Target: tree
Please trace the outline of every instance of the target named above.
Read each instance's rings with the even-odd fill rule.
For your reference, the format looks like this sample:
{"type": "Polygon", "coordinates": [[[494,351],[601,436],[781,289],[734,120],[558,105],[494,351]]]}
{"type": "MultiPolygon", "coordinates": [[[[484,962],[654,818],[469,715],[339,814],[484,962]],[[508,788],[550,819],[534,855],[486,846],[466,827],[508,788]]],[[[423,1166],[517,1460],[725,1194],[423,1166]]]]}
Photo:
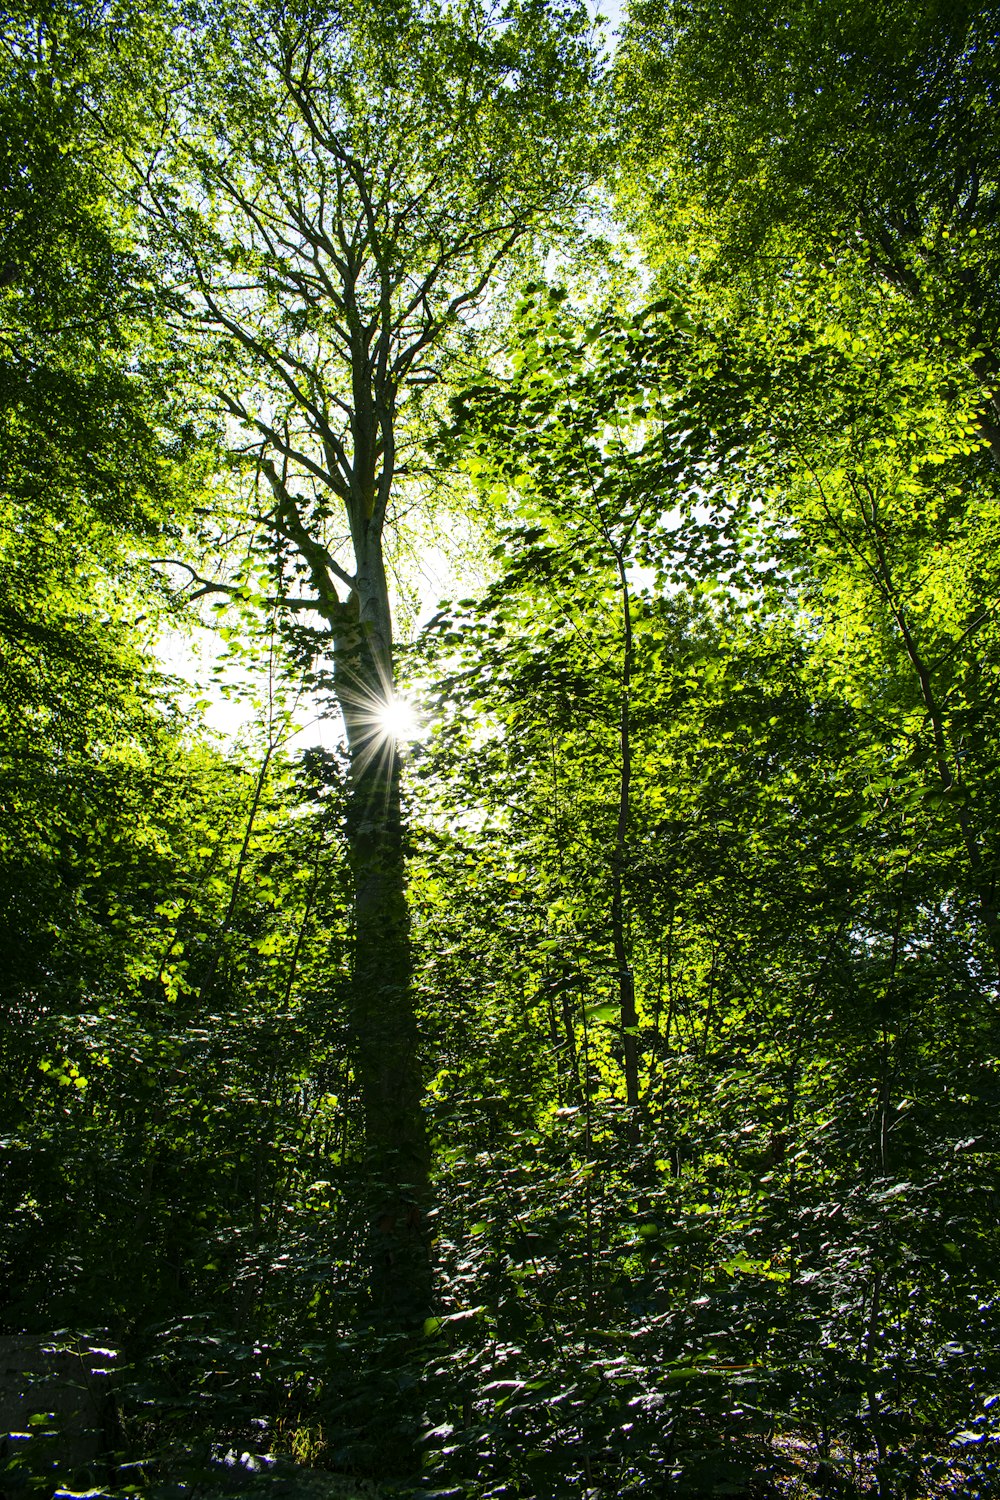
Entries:
{"type": "Polygon", "coordinates": [[[184,420],[151,369],[156,300],[141,270],[119,202],[123,118],[130,114],[110,61],[134,59],[135,31],[123,22],[69,6],[26,3],[7,8],[0,26],[0,554],[3,711],[0,743],[5,813],[0,841],[21,874],[7,889],[9,927],[23,938],[9,947],[14,966],[39,959],[25,935],[44,910],[33,876],[49,879],[47,900],[59,909],[68,893],[59,877],[60,817],[51,808],[54,766],[61,760],[68,774],[100,759],[114,740],[145,732],[156,715],[145,636],[132,621],[156,604],[149,576],[138,560],[139,549],[182,517],[199,474],[195,424],[184,420]]]}
{"type": "Polygon", "coordinates": [[[513,638],[526,646],[548,610],[547,641],[553,650],[568,617],[604,670],[594,672],[594,698],[600,697],[596,679],[610,680],[617,745],[617,775],[612,822],[604,855],[608,881],[607,927],[617,979],[619,1027],[630,1141],[639,1144],[640,1032],[630,948],[629,880],[633,814],[632,803],[636,629],[635,576],[673,484],[683,470],[682,421],[670,394],[661,392],[659,364],[643,360],[641,325],[622,318],[617,308],[595,310],[589,323],[573,323],[564,307],[565,291],[533,286],[516,309],[511,373],[501,385],[469,387],[456,402],[457,426],[475,455],[468,461],[480,485],[489,491],[499,482],[527,523],[519,532],[516,559],[492,589],[490,599],[501,617],[520,587],[530,587],[533,627],[521,620],[513,638]]]}
{"type": "MultiPolygon", "coordinates": [[[[11,930],[18,930],[33,901],[28,850],[39,856],[35,871],[54,870],[47,860],[59,843],[60,816],[51,810],[53,768],[60,756],[66,769],[101,757],[115,740],[143,734],[157,714],[148,645],[153,626],[136,628],[137,617],[156,615],[156,589],[139,556],[153,538],[178,529],[204,473],[205,455],[195,423],[154,371],[158,303],[121,209],[122,145],[139,106],[121,83],[142,47],[147,62],[156,50],[155,26],[136,28],[127,18],[32,0],[6,8],[0,27],[0,631],[3,642],[0,746],[5,812],[0,841],[22,871],[23,890],[9,889],[11,930]]],[[[56,878],[48,899],[57,907],[63,901],[56,878]]]]}
{"type": "Polygon", "coordinates": [[[428,1154],[421,1110],[422,1082],[410,978],[398,756],[388,719],[394,693],[393,628],[385,540],[400,484],[412,486],[416,474],[421,397],[455,357],[463,314],[473,314],[513,252],[572,217],[587,181],[581,119],[587,110],[594,56],[584,9],[532,1],[499,6],[410,3],[374,10],[367,5],[237,4],[207,10],[188,34],[182,99],[169,121],[163,163],[140,186],[154,241],[173,266],[179,337],[194,380],[226,417],[233,460],[262,483],[269,497],[248,523],[252,547],[268,547],[271,590],[279,605],[313,623],[297,637],[313,670],[330,669],[352,760],[348,836],[355,891],[355,951],[351,1012],[371,1174],[371,1261],[374,1308],[409,1324],[426,1316],[429,1293],[427,1236],[428,1154]]]}
{"type": "Polygon", "coordinates": [[[1000,38],[1000,12],[993,0],[930,0],[917,6],[890,0],[862,7],[835,7],[813,0],[640,0],[632,8],[618,67],[627,134],[642,162],[632,180],[663,234],[702,235],[698,257],[726,273],[749,264],[766,276],[803,253],[816,262],[845,253],[914,300],[929,343],[938,339],[974,370],[986,397],[979,422],[996,461],[1000,462],[1000,415],[996,391],[1000,374],[1000,306],[995,293],[1000,251],[1000,155],[991,122],[997,105],[996,49],[1000,38]]]}
{"type": "MultiPolygon", "coordinates": [[[[979,1342],[963,1298],[988,1275],[989,1202],[973,1162],[954,1197],[943,1164],[983,1127],[995,1093],[995,795],[995,474],[974,434],[978,391],[952,357],[928,358],[904,296],[876,292],[867,277],[802,268],[764,307],[704,298],[697,323],[672,296],[634,319],[592,314],[581,328],[554,295],[520,321],[509,378],[469,389],[459,408],[475,471],[501,508],[501,576],[477,611],[471,600],[439,620],[448,699],[470,698],[503,729],[475,728],[476,764],[467,770],[458,708],[442,750],[453,798],[483,799],[487,819],[457,818],[454,858],[475,863],[465,920],[480,927],[493,867],[507,951],[477,935],[474,950],[489,967],[488,1037],[502,1037],[519,1106],[504,1097],[501,1047],[486,1039],[441,1073],[437,1097],[459,1110],[470,1073],[509,1130],[523,1129],[523,1103],[551,1091],[539,1108],[540,1156],[578,1189],[571,1211],[535,1162],[519,1230],[580,1310],[573,1324],[609,1335],[623,1298],[649,1361],[677,1358],[643,1326],[650,1308],[726,1349],[734,1367],[767,1354],[783,1424],[802,1414],[876,1452],[882,1490],[891,1494],[940,1419],[925,1394],[934,1356],[917,1320],[898,1315],[932,1281],[933,1320],[979,1342]],[[621,788],[619,748],[609,730],[620,688],[621,610],[601,521],[623,529],[649,497],[633,546],[660,582],[652,597],[633,591],[629,717],[633,764],[626,886],[640,1030],[647,1216],[636,1215],[635,1160],[608,1147],[627,1087],[610,1016],[609,847],[621,788]],[[581,1228],[559,1257],[551,1248],[559,1213],[581,1228]],[[960,1252],[963,1292],[934,1269],[960,1252]],[[961,1252],[951,1231],[969,1190],[970,1214],[961,1252]],[[685,1324],[695,1286],[707,1321],[685,1324]],[[896,1257],[896,1241],[915,1246],[910,1264],[896,1257]]],[[[505,1303],[500,1250],[517,1266],[517,1231],[484,1184],[476,1201],[448,1213],[455,1290],[468,1300],[469,1265],[481,1264],[490,1310],[519,1349],[528,1335],[505,1303]]],[[[465,937],[452,917],[442,961],[462,974],[465,937]]],[[[551,1351],[535,1349],[530,1383],[557,1365],[551,1351]]]]}
{"type": "MultiPolygon", "coordinates": [[[[112,57],[126,70],[138,40],[128,25],[69,7],[28,4],[7,7],[0,30],[0,126],[0,494],[10,570],[19,555],[25,567],[16,587],[9,573],[4,591],[8,625],[15,639],[23,587],[41,597],[73,596],[72,607],[88,613],[87,567],[113,575],[123,594],[136,584],[135,554],[147,539],[183,516],[187,487],[200,476],[188,464],[196,452],[196,428],[187,412],[183,417],[154,370],[157,302],[121,210],[122,140],[131,124],[121,81],[110,66],[112,57]]],[[[156,50],[153,29],[144,39],[147,57],[156,50]]]]}

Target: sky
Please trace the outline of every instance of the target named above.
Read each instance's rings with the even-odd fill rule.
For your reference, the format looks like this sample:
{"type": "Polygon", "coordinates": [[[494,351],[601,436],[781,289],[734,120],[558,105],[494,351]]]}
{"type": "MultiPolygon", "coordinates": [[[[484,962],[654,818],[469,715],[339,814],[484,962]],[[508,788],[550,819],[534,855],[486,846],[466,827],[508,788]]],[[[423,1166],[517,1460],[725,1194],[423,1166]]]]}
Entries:
{"type": "Polygon", "coordinates": [[[611,33],[619,26],[623,7],[619,0],[588,0],[588,8],[592,15],[600,14],[608,21],[607,33],[611,33]]]}

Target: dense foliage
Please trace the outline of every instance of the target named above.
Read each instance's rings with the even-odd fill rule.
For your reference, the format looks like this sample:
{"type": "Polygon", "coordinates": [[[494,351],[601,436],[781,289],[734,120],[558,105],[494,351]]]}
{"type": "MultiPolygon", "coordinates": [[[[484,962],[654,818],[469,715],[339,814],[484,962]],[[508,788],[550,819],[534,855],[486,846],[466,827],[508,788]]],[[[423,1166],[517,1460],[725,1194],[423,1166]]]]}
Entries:
{"type": "Polygon", "coordinates": [[[1000,473],[996,419],[997,8],[987,2],[833,9],[819,0],[640,0],[606,71],[578,6],[215,4],[116,8],[30,0],[1,18],[0,273],[0,895],[7,933],[0,960],[0,1325],[3,1495],[186,1496],[243,1490],[539,1500],[566,1495],[992,1497],[1000,1484],[997,1119],[1000,1102],[1000,473]],[[16,1401],[16,1357],[98,1347],[115,1353],[114,1390],[87,1442],[46,1385],[16,1401]],[[451,530],[474,561],[466,597],[443,600],[400,643],[408,555],[434,569],[451,530]],[[161,667],[165,640],[188,628],[214,637],[217,665],[196,700],[161,667]],[[248,678],[238,733],[213,737],[201,713],[237,677],[248,678]],[[405,748],[389,713],[410,692],[423,726],[405,748]]]}

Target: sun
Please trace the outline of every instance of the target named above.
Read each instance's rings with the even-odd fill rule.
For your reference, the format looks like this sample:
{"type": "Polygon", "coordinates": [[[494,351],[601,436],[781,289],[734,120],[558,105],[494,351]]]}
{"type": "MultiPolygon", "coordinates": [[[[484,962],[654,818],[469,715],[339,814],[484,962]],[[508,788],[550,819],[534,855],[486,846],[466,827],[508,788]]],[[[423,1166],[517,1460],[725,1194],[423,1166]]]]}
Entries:
{"type": "Polygon", "coordinates": [[[415,706],[405,698],[394,697],[378,705],[373,716],[382,735],[399,743],[413,740],[419,738],[422,732],[422,726],[415,706]]]}

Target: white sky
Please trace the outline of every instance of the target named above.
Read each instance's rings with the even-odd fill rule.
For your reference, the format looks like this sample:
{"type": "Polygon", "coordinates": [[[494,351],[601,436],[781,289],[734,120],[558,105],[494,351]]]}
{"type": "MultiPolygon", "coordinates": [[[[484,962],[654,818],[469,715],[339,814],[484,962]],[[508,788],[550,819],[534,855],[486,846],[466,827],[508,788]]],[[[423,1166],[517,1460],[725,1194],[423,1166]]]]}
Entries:
{"type": "Polygon", "coordinates": [[[606,30],[606,35],[612,34],[620,24],[623,7],[619,0],[588,0],[588,8],[593,16],[600,14],[608,23],[606,30]]]}

